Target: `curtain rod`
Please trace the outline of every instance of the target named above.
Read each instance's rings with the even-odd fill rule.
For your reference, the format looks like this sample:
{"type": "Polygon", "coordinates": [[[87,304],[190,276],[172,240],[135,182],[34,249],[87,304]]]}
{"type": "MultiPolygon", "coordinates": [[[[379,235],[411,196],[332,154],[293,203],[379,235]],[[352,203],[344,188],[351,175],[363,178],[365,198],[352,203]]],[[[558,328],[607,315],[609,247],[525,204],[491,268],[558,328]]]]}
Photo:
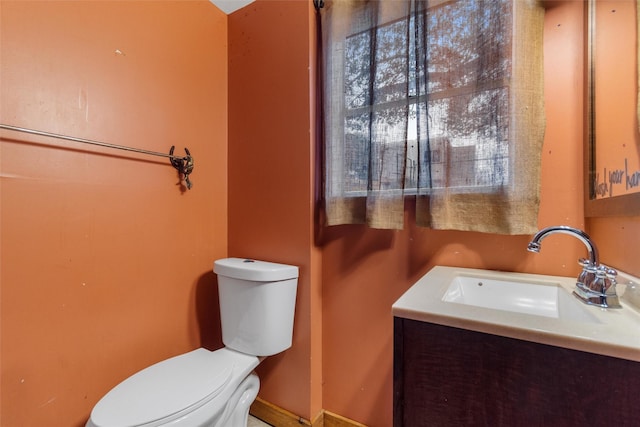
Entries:
{"type": "Polygon", "coordinates": [[[36,130],[8,125],[0,124],[0,129],[3,129],[31,134],[94,145],[103,147],[116,149],[169,158],[172,166],[178,170],[184,177],[188,190],[192,185],[189,179],[189,174],[193,171],[194,163],[193,158],[190,154],[189,150],[185,147],[186,156],[177,156],[173,155],[174,146],[172,146],[169,154],[114,144],[97,141],[36,130]]]}

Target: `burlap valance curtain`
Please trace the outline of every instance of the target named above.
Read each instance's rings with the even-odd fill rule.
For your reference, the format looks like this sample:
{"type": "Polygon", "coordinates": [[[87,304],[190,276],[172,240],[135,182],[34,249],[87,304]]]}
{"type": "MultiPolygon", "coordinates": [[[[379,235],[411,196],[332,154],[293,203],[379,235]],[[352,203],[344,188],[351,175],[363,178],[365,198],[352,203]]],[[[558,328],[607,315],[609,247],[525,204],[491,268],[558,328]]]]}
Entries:
{"type": "Polygon", "coordinates": [[[327,224],[366,223],[373,228],[403,228],[405,196],[416,196],[417,224],[438,229],[470,230],[508,234],[529,234],[537,230],[540,158],[544,129],[542,56],[543,8],[534,0],[327,0],[321,9],[322,49],[320,60],[323,67],[324,196],[327,224]]]}

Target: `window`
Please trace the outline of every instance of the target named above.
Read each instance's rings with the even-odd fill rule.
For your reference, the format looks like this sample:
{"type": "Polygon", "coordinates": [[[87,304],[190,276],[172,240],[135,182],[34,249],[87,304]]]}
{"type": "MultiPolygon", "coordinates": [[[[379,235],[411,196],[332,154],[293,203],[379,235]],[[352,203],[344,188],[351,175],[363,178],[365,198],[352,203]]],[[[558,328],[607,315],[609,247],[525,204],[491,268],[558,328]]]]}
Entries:
{"type": "Polygon", "coordinates": [[[511,17],[510,2],[493,1],[487,2],[453,1],[431,7],[428,17],[425,50],[420,47],[415,15],[347,36],[344,49],[344,178],[342,191],[345,195],[358,196],[369,190],[396,190],[403,188],[412,194],[419,188],[424,190],[452,188],[462,191],[489,191],[509,183],[509,149],[508,94],[511,63],[510,27],[511,17]],[[417,61],[421,53],[425,54],[427,75],[417,61]],[[425,127],[418,138],[419,121],[425,127]],[[476,31],[470,31],[470,25],[476,26],[476,31]]]}
{"type": "MultiPolygon", "coordinates": [[[[324,82],[325,194],[329,223],[371,222],[369,218],[381,213],[396,219],[376,222],[382,228],[393,228],[402,223],[403,197],[408,194],[428,198],[416,216],[435,228],[450,222],[440,215],[461,216],[455,221],[454,229],[488,229],[483,226],[463,224],[465,211],[478,204],[520,213],[531,207],[532,214],[526,214],[527,230],[537,227],[539,160],[544,128],[542,81],[542,38],[543,8],[533,0],[400,0],[362,1],[332,0],[322,12],[324,82]]],[[[509,234],[515,229],[507,226],[509,234]]]]}

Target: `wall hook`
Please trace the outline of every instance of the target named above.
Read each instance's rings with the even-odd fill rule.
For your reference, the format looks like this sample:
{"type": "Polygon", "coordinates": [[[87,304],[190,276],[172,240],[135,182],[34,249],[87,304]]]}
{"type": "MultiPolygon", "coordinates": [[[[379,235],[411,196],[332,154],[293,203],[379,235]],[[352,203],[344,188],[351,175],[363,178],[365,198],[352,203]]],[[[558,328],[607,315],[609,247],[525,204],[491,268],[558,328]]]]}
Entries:
{"type": "Polygon", "coordinates": [[[174,150],[176,146],[172,146],[169,153],[170,161],[173,167],[182,175],[186,185],[187,189],[191,189],[193,184],[190,180],[189,176],[192,172],[194,168],[194,160],[187,148],[185,148],[186,156],[181,158],[173,155],[174,150]]]}

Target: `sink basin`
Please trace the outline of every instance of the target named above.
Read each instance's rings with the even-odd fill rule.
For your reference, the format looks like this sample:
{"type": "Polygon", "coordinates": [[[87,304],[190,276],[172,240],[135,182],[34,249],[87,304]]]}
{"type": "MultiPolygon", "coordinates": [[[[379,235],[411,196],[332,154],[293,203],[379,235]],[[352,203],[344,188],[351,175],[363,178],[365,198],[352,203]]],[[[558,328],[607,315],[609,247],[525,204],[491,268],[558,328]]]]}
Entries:
{"type": "Polygon", "coordinates": [[[489,276],[469,275],[455,275],[443,295],[443,301],[498,310],[569,320],[593,322],[599,323],[597,318],[582,307],[578,301],[557,283],[538,281],[499,280],[489,276]]]}

